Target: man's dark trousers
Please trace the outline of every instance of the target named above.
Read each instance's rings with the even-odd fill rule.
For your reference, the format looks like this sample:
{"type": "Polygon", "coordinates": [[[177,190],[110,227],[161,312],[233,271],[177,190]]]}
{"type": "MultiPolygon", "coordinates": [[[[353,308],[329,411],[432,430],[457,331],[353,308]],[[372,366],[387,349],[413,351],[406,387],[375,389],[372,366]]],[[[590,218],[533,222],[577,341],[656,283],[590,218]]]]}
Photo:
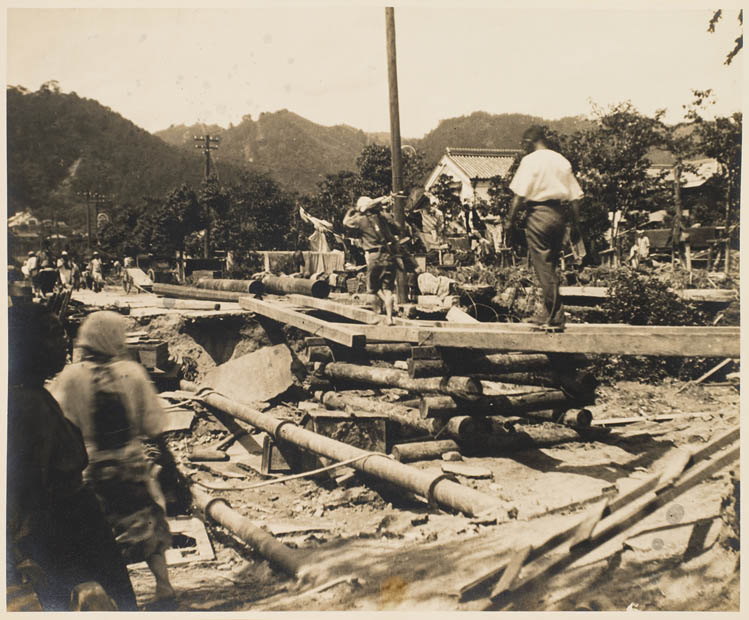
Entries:
{"type": "Polygon", "coordinates": [[[555,326],[564,326],[564,312],[559,291],[559,281],[558,270],[565,228],[565,219],[563,210],[561,206],[552,206],[541,204],[536,204],[528,206],[528,214],[526,222],[526,236],[530,259],[539,281],[542,291],[546,313],[546,323],[555,326]]]}

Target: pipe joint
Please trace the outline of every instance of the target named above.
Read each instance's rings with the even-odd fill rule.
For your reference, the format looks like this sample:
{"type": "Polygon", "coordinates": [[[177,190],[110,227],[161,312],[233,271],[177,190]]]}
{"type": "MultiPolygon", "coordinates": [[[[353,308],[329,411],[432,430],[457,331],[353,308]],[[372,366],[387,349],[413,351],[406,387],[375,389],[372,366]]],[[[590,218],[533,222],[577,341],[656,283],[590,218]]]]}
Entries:
{"type": "Polygon", "coordinates": [[[438,506],[438,502],[434,496],[434,491],[437,484],[443,480],[456,481],[453,475],[442,473],[437,475],[430,481],[427,492],[427,496],[426,498],[430,506],[434,508],[438,506]]]}
{"type": "Polygon", "coordinates": [[[231,509],[231,505],[226,499],[219,497],[211,497],[205,504],[202,508],[202,512],[205,520],[206,519],[211,516],[210,512],[212,508],[215,504],[220,503],[224,504],[227,508],[231,509]]]}
{"type": "Polygon", "coordinates": [[[275,427],[273,431],[273,437],[277,442],[282,440],[280,433],[284,426],[289,425],[296,426],[296,424],[289,420],[281,420],[275,427]]]}

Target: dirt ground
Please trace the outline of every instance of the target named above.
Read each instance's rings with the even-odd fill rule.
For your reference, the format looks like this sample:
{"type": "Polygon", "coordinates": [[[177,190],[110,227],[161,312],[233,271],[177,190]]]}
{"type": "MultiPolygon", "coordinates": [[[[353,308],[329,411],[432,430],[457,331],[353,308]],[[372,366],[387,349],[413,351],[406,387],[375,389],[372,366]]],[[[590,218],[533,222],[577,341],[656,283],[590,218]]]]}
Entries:
{"type": "MultiPolygon", "coordinates": [[[[355,475],[337,483],[333,476],[295,480],[247,490],[241,488],[266,479],[248,471],[230,478],[187,466],[187,453],[194,445],[211,446],[228,436],[226,428],[199,405],[191,430],[169,433],[168,444],[190,479],[226,488],[213,494],[227,499],[233,507],[299,553],[315,579],[298,580],[281,572],[217,524],[207,524],[216,559],[170,566],[170,574],[178,595],[178,610],[254,611],[351,610],[447,611],[481,609],[486,599],[459,601],[457,589],[505,561],[513,550],[542,540],[577,523],[586,509],[657,470],[675,448],[698,448],[739,423],[739,391],[733,385],[689,385],[672,380],[655,386],[630,381],[600,388],[597,403],[592,409],[596,419],[692,412],[665,422],[644,422],[618,427],[594,441],[574,441],[552,447],[464,458],[463,464],[488,469],[489,478],[459,478],[459,482],[499,499],[502,506],[495,519],[471,518],[432,507],[421,499],[355,475]]],[[[739,542],[735,499],[738,493],[738,466],[736,462],[641,520],[621,534],[579,558],[564,570],[511,602],[515,610],[739,610],[739,542]]],[[[227,316],[223,325],[185,321],[186,312],[129,317],[132,327],[168,341],[173,360],[193,359],[197,381],[215,365],[294,335],[275,327],[227,316]]],[[[154,581],[146,568],[132,568],[131,573],[139,604],[147,608],[154,595],[154,581]]],[[[267,411],[273,416],[300,420],[298,398],[285,396],[267,411]]],[[[412,465],[422,469],[437,469],[441,462],[423,461],[412,465]]],[[[544,562],[558,559],[552,552],[544,562]]]]}

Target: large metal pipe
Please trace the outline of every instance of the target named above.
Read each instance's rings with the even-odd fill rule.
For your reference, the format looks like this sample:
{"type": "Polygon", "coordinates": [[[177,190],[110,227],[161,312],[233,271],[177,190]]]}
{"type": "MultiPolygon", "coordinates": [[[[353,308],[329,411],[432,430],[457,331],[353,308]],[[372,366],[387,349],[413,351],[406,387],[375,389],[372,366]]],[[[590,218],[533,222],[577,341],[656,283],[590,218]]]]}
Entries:
{"type": "Polygon", "coordinates": [[[330,292],[330,286],[326,280],[316,280],[301,278],[295,278],[287,276],[283,276],[265,275],[262,280],[265,287],[268,292],[281,295],[291,293],[307,295],[318,298],[327,298],[330,292]]]}
{"type": "Polygon", "coordinates": [[[239,298],[247,294],[230,291],[225,291],[213,290],[177,285],[154,283],[152,288],[152,292],[166,297],[218,301],[237,302],[239,298]]]}
{"type": "Polygon", "coordinates": [[[264,293],[264,284],[259,280],[220,279],[206,278],[201,278],[195,283],[195,287],[203,289],[240,292],[241,293],[257,295],[264,293]]]}
{"type": "Polygon", "coordinates": [[[325,375],[333,379],[386,387],[397,387],[418,393],[440,393],[458,396],[480,395],[483,391],[479,381],[470,377],[437,377],[417,379],[411,379],[406,371],[394,369],[359,365],[340,362],[326,364],[324,371],[325,375]]]}
{"type": "MultiPolygon", "coordinates": [[[[340,461],[356,459],[350,466],[365,473],[396,485],[445,507],[460,511],[470,516],[474,516],[492,509],[502,508],[498,499],[446,479],[442,473],[416,469],[393,460],[386,455],[367,451],[318,434],[298,426],[287,420],[278,419],[226,398],[215,392],[208,391],[202,395],[203,402],[270,434],[277,441],[286,441],[318,455],[340,461]]],[[[195,390],[196,385],[182,380],[181,389],[195,390]]]]}
{"type": "Polygon", "coordinates": [[[214,498],[192,484],[191,491],[196,506],[207,516],[213,519],[228,529],[234,534],[279,568],[293,576],[298,576],[302,563],[300,558],[294,551],[277,540],[264,530],[254,525],[250,520],[231,508],[227,500],[220,498],[214,498]]]}

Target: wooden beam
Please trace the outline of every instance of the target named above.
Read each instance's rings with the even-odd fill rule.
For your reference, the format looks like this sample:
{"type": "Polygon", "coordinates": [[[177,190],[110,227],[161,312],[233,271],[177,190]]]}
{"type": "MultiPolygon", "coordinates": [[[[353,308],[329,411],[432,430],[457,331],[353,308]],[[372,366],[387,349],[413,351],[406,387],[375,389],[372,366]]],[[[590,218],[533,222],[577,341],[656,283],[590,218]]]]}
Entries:
{"type": "Polygon", "coordinates": [[[363,347],[366,340],[364,335],[341,324],[332,323],[312,317],[291,309],[279,302],[274,302],[256,299],[252,297],[241,297],[238,302],[242,308],[269,318],[292,326],[312,334],[349,347],[363,347]]]}
{"type": "Polygon", "coordinates": [[[339,302],[328,299],[321,299],[299,294],[290,294],[285,297],[292,303],[301,306],[329,312],[356,321],[367,324],[377,324],[382,321],[383,316],[370,310],[353,305],[339,302]]]}
{"type": "Polygon", "coordinates": [[[595,324],[571,324],[561,333],[548,333],[532,330],[528,324],[483,323],[460,327],[448,323],[449,327],[430,327],[423,324],[390,326],[378,325],[354,325],[323,321],[291,309],[285,303],[242,297],[240,303],[241,307],[347,346],[362,346],[363,341],[412,343],[423,345],[502,351],[525,351],[631,355],[740,357],[740,328],[734,327],[639,326],[595,324]]]}
{"type": "Polygon", "coordinates": [[[602,333],[592,330],[588,333],[577,331],[568,331],[552,334],[534,331],[523,332],[507,331],[460,330],[444,328],[420,331],[418,341],[423,344],[491,350],[584,353],[619,355],[647,355],[691,357],[695,356],[716,357],[737,357],[740,353],[739,327],[731,333],[716,334],[710,327],[681,328],[681,333],[669,333],[669,328],[652,327],[640,328],[636,331],[624,329],[619,333],[602,333]]]}

